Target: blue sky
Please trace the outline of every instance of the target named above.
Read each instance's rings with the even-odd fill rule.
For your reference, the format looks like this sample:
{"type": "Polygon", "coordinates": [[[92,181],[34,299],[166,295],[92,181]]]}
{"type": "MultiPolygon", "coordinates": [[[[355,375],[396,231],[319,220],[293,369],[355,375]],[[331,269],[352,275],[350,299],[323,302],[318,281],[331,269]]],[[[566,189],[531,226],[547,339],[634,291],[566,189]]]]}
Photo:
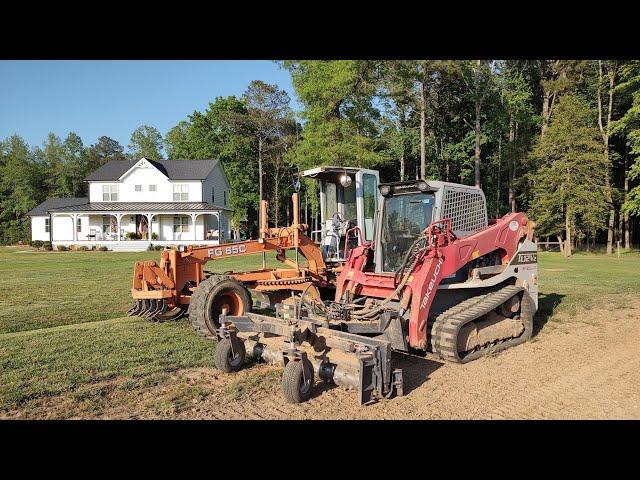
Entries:
{"type": "Polygon", "coordinates": [[[0,61],[0,140],[14,134],[21,135],[30,146],[41,145],[50,131],[63,138],[71,131],[76,132],[86,145],[94,143],[101,134],[114,138],[126,148],[133,130],[143,124],[154,126],[163,134],[195,110],[203,111],[216,96],[241,95],[251,80],[257,79],[277,84],[288,92],[292,99],[292,108],[298,109],[289,73],[271,61],[0,61]]]}

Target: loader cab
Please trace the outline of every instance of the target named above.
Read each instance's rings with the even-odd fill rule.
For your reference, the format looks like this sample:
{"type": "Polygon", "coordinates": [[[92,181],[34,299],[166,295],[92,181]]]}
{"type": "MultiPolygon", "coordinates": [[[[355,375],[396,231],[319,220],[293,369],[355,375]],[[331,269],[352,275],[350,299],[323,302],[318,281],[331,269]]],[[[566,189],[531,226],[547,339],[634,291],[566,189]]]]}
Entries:
{"type": "Polygon", "coordinates": [[[377,171],[352,167],[338,167],[326,166],[303,171],[302,176],[313,179],[319,182],[320,192],[320,210],[321,224],[319,229],[312,232],[312,239],[320,245],[326,263],[336,263],[344,261],[350,250],[354,247],[368,241],[373,241],[375,236],[376,212],[379,194],[378,188],[379,180],[379,175],[377,171]]]}
{"type": "Polygon", "coordinates": [[[376,240],[374,249],[376,273],[391,273],[397,271],[412,244],[431,222],[447,218],[452,219],[452,231],[457,237],[461,238],[484,228],[488,225],[485,196],[480,188],[446,182],[417,180],[413,181],[386,183],[379,186],[380,193],[379,206],[380,217],[377,226],[376,240]]]}

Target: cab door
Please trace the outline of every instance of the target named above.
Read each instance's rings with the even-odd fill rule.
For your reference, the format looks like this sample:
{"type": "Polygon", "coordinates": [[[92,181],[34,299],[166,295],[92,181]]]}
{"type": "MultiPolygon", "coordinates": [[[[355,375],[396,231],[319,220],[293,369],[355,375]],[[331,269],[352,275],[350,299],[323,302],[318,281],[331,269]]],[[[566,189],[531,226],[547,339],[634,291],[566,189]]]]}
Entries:
{"type": "Polygon", "coordinates": [[[369,170],[359,170],[356,176],[356,188],[358,220],[358,226],[362,233],[364,241],[373,241],[375,236],[375,228],[376,216],[379,192],[378,191],[378,185],[379,179],[377,171],[369,170]]]}

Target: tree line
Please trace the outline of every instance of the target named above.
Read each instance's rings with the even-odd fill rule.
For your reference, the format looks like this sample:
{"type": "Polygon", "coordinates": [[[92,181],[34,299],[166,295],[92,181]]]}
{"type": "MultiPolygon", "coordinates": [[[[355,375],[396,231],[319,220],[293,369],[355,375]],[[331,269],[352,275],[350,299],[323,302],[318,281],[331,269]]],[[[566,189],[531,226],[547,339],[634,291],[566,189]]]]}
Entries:
{"type": "MultiPolygon", "coordinates": [[[[537,237],[558,241],[567,257],[574,248],[590,249],[602,243],[611,254],[619,241],[628,250],[639,233],[635,230],[640,206],[640,61],[580,60],[434,61],[430,60],[400,61],[360,60],[318,61],[278,61],[279,66],[289,71],[301,111],[293,112],[288,95],[280,87],[257,80],[250,83],[242,96],[216,97],[203,112],[196,111],[170,129],[164,137],[153,126],[143,125],[133,132],[127,152],[114,140],[104,136],[87,148],[73,132],[63,141],[51,133],[42,146],[31,148],[16,134],[0,143],[0,227],[4,243],[28,239],[28,223],[23,214],[48,196],[76,196],[86,194],[84,176],[110,159],[147,158],[191,159],[220,158],[230,181],[234,226],[245,217],[256,225],[258,199],[270,200],[270,222],[279,225],[291,222],[290,194],[297,171],[317,165],[358,166],[379,169],[383,181],[428,178],[480,186],[485,192],[490,217],[499,217],[510,211],[525,211],[537,222],[537,237]]],[[[303,181],[303,221],[317,224],[318,210],[316,184],[303,181]]]]}

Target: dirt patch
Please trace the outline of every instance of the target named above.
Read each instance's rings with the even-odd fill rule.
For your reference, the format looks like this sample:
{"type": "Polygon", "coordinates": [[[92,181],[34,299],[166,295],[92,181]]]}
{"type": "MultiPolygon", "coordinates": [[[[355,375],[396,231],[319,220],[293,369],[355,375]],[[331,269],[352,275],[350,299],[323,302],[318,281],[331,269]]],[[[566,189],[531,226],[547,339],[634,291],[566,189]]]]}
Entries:
{"type": "Polygon", "coordinates": [[[365,407],[359,405],[354,392],[319,383],[311,400],[301,405],[292,405],[284,402],[280,388],[281,369],[263,364],[253,365],[236,374],[224,374],[209,368],[188,369],[137,379],[117,379],[89,385],[61,396],[30,400],[18,410],[4,413],[5,418],[182,418],[227,419],[509,419],[640,418],[640,314],[640,299],[629,299],[625,305],[603,305],[597,308],[579,311],[575,316],[552,316],[531,341],[493,356],[487,356],[466,365],[442,363],[398,354],[394,360],[403,369],[406,395],[365,407]]]}
{"type": "MultiPolygon", "coordinates": [[[[605,305],[596,309],[586,310],[573,317],[555,317],[553,322],[547,323],[533,340],[494,356],[488,356],[466,365],[435,362],[416,357],[399,355],[395,358],[404,373],[407,395],[366,407],[358,405],[356,395],[341,388],[318,384],[314,398],[300,406],[283,403],[279,385],[235,400],[223,399],[217,391],[214,402],[204,402],[196,417],[202,418],[381,419],[411,419],[558,418],[640,418],[640,319],[637,313],[640,300],[630,300],[629,309],[610,309],[605,305]]],[[[271,367],[258,366],[259,373],[271,367]]],[[[185,411],[186,417],[194,417],[185,411]]]]}

